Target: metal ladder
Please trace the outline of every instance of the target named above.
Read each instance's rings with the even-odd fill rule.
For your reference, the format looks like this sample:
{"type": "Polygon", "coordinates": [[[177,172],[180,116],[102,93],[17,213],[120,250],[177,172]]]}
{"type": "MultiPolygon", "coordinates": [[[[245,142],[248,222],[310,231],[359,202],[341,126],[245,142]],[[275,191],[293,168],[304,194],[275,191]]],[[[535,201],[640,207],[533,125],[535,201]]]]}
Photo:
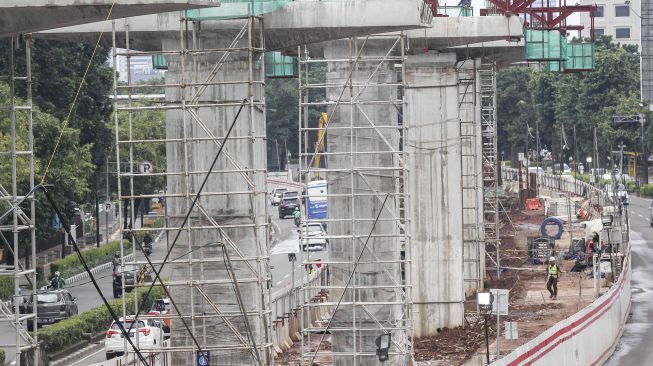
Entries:
{"type": "Polygon", "coordinates": [[[481,64],[478,71],[480,90],[481,114],[481,140],[483,165],[482,169],[483,183],[483,216],[484,238],[486,248],[489,244],[495,247],[496,253],[497,276],[500,276],[500,262],[499,258],[500,236],[500,219],[499,215],[500,209],[498,186],[498,164],[496,122],[496,66],[494,62],[485,61],[481,64]]]}
{"type": "Polygon", "coordinates": [[[464,60],[458,67],[457,73],[459,133],[460,137],[461,175],[463,244],[463,277],[466,297],[480,288],[482,279],[480,242],[479,229],[481,204],[479,194],[477,153],[478,141],[476,113],[476,67],[475,60],[464,60]]]}

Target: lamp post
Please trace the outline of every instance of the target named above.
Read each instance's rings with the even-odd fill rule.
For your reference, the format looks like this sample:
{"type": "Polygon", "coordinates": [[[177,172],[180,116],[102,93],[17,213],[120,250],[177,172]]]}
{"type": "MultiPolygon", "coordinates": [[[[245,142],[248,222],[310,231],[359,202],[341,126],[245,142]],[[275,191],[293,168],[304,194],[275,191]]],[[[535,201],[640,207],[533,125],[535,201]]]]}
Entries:
{"type": "MultiPolygon", "coordinates": [[[[490,363],[489,348],[489,344],[488,323],[487,325],[488,316],[492,311],[492,307],[494,299],[493,293],[488,292],[478,292],[477,295],[477,299],[478,309],[479,313],[484,314],[484,328],[485,332],[486,354],[486,361],[488,365],[490,363]]],[[[497,328],[497,332],[499,331],[497,328]]]]}

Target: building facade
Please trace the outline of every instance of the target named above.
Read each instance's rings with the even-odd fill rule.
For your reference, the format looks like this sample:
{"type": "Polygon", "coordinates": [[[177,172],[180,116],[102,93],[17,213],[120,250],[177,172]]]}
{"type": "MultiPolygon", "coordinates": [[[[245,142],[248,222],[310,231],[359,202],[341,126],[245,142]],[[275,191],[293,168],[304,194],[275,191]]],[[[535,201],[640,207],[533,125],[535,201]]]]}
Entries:
{"type": "MultiPolygon", "coordinates": [[[[625,44],[641,45],[641,0],[579,0],[580,5],[597,5],[597,10],[594,16],[595,35],[607,35],[612,36],[613,41],[625,44]]],[[[590,29],[591,21],[588,13],[581,13],[581,22],[585,27],[582,33],[584,37],[590,37],[590,29]]]]}

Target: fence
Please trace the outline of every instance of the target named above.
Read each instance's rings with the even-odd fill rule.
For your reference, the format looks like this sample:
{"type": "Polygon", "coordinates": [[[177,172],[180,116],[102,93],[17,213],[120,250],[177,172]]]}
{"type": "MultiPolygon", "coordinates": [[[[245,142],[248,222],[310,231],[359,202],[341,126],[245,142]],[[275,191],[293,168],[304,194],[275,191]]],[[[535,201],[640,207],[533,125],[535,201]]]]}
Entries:
{"type": "MultiPolygon", "coordinates": [[[[605,191],[596,186],[590,184],[579,180],[569,175],[557,175],[546,173],[538,173],[537,176],[538,185],[541,187],[545,187],[567,193],[568,192],[579,196],[592,197],[597,197],[600,205],[605,205],[609,200],[609,194],[605,191]]],[[[519,170],[514,168],[502,168],[502,179],[518,181],[519,170]]]]}
{"type": "MultiPolygon", "coordinates": [[[[570,317],[559,322],[535,338],[519,347],[503,358],[496,361],[491,364],[496,366],[541,365],[600,365],[610,357],[620,338],[630,310],[631,298],[631,248],[628,242],[621,272],[618,279],[607,292],[585,308],[570,317]]],[[[608,194],[586,183],[549,174],[541,174],[539,182],[544,186],[578,194],[584,188],[589,192],[596,192],[601,199],[608,200],[608,194]]],[[[504,169],[505,179],[513,179],[514,169],[504,169]]]]}

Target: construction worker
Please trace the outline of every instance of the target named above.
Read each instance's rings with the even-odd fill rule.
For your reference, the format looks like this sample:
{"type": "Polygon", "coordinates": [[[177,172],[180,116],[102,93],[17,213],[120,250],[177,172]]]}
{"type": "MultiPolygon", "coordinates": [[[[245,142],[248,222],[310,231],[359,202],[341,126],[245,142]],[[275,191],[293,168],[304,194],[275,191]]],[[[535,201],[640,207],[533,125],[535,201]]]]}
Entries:
{"type": "Polygon", "coordinates": [[[546,283],[547,289],[550,293],[550,299],[557,300],[557,284],[560,272],[559,267],[554,256],[549,258],[549,263],[547,267],[547,272],[546,283]]]}

